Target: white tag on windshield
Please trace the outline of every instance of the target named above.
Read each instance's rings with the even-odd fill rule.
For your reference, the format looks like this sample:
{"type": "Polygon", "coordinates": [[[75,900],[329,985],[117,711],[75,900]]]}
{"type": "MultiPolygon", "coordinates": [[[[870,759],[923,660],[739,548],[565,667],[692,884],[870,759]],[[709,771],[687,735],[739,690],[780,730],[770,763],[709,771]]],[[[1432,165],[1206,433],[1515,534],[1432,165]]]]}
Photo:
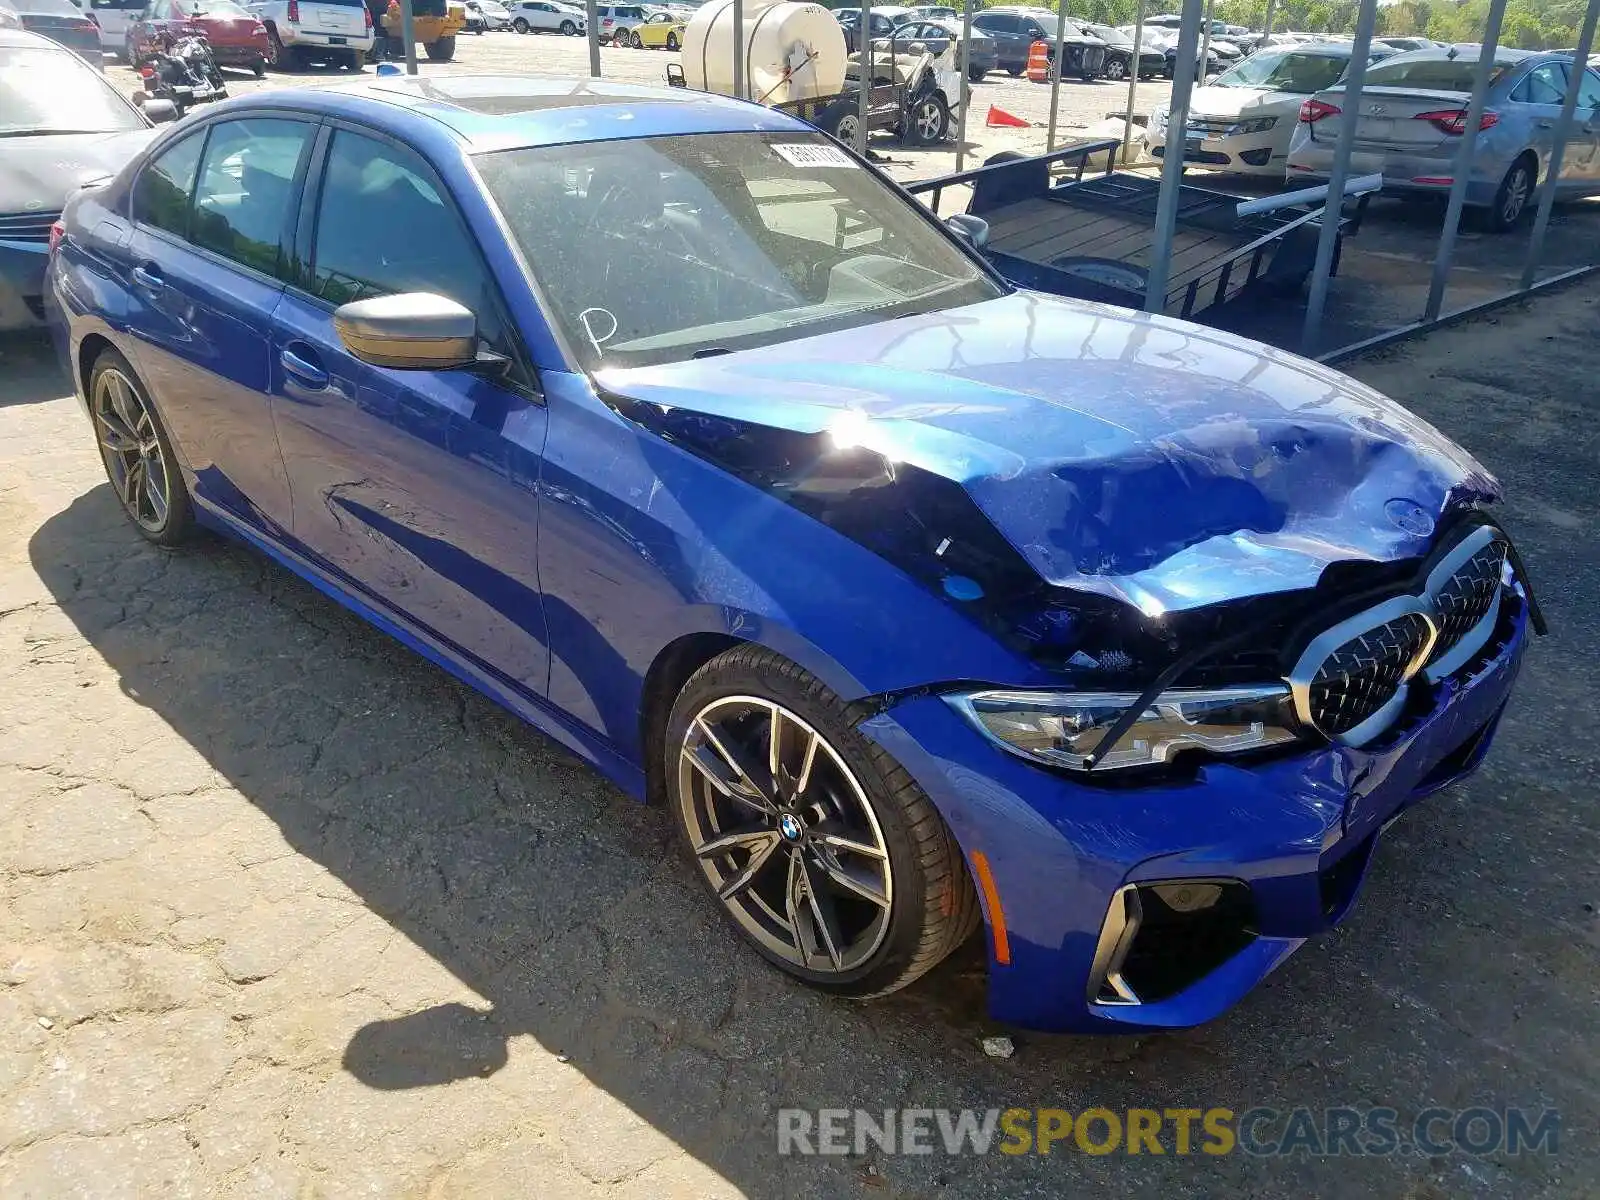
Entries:
{"type": "Polygon", "coordinates": [[[802,168],[850,168],[858,164],[840,147],[823,143],[806,143],[802,144],[773,144],[772,149],[790,165],[802,168]]]}

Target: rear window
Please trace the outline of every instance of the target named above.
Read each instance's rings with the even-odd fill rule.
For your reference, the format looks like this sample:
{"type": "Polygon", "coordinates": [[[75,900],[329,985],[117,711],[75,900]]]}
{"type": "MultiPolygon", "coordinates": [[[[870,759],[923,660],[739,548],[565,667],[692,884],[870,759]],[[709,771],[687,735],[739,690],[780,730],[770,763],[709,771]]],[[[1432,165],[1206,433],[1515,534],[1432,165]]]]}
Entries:
{"type": "Polygon", "coordinates": [[[82,17],[82,14],[78,8],[67,0],[28,0],[18,6],[18,11],[30,15],[82,17]]]}
{"type": "MultiPolygon", "coordinates": [[[[1432,90],[1469,92],[1473,90],[1478,63],[1465,57],[1453,59],[1391,60],[1368,67],[1365,82],[1367,86],[1405,87],[1432,90]]],[[[1505,73],[1511,64],[1497,61],[1491,70],[1490,83],[1495,84],[1505,73]]]]}

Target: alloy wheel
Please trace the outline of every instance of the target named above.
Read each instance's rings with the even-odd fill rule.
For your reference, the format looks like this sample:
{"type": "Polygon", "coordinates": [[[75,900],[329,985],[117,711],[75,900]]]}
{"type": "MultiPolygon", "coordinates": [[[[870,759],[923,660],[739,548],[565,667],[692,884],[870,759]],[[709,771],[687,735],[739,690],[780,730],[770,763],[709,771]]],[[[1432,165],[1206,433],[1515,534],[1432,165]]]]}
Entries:
{"type": "Polygon", "coordinates": [[[942,139],[944,131],[944,119],[943,110],[937,99],[929,98],[918,106],[915,120],[918,139],[922,144],[931,144],[942,139]]]}
{"type": "Polygon", "coordinates": [[[165,529],[171,508],[171,481],[152,413],[130,381],[117,369],[103,370],[96,381],[92,405],[98,443],[111,481],[125,510],[141,527],[153,534],[165,529]]]}
{"type": "Polygon", "coordinates": [[[883,830],[860,782],[837,751],[808,722],[775,701],[735,694],[705,704],[687,725],[679,751],[679,805],[696,861],[727,912],[758,943],[789,964],[822,975],[843,975],[867,964],[885,940],[893,902],[893,876],[883,830]]]}
{"type": "Polygon", "coordinates": [[[1127,71],[1125,66],[1120,59],[1111,59],[1106,63],[1105,72],[1107,79],[1113,81],[1121,81],[1126,77],[1127,71]]]}
{"type": "Polygon", "coordinates": [[[1502,207],[1502,221],[1507,226],[1513,226],[1520,216],[1527,202],[1531,189],[1529,174],[1526,168],[1520,165],[1515,168],[1506,188],[1506,193],[1502,207]]]}

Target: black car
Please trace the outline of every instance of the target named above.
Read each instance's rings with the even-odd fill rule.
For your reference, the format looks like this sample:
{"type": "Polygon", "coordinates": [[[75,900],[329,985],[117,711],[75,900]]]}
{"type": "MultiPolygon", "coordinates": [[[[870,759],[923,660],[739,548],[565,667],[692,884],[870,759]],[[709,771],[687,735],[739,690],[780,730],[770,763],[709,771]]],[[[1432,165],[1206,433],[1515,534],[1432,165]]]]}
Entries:
{"type": "MultiPolygon", "coordinates": [[[[999,68],[1014,76],[1025,74],[1030,47],[1036,40],[1048,43],[1050,60],[1054,61],[1058,30],[1056,17],[1032,11],[989,9],[974,16],[972,25],[987,34],[994,40],[999,68]]],[[[1096,78],[1103,74],[1106,46],[1099,38],[1085,38],[1069,21],[1062,43],[1064,60],[1064,75],[1075,75],[1086,80],[1096,78]]]]}
{"type": "MultiPolygon", "coordinates": [[[[920,41],[934,54],[942,54],[954,39],[959,39],[961,22],[948,20],[911,20],[896,27],[890,37],[898,53],[909,42],[920,41]]],[[[974,24],[968,48],[968,77],[973,82],[981,82],[988,73],[998,69],[998,58],[995,40],[974,24]]]]}
{"type": "Polygon", "coordinates": [[[103,69],[103,54],[99,25],[93,17],[84,13],[68,0],[7,0],[8,6],[16,12],[24,29],[44,36],[72,50],[97,69],[103,69]]]}
{"type": "MultiPolygon", "coordinates": [[[[1103,76],[1109,80],[1118,81],[1126,79],[1133,69],[1134,46],[1131,38],[1115,28],[1103,25],[1078,22],[1079,28],[1088,36],[1099,38],[1106,43],[1103,76]]],[[[1165,55],[1161,51],[1146,47],[1139,55],[1138,71],[1141,79],[1158,76],[1164,73],[1166,66],[1165,55]]]]}

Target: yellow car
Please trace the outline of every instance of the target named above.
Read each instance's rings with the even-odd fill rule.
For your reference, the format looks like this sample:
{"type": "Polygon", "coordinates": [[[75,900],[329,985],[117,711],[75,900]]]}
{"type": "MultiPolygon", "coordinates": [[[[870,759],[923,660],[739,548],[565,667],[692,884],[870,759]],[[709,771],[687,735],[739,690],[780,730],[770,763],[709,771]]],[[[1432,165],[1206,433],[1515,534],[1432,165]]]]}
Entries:
{"type": "Polygon", "coordinates": [[[682,20],[669,12],[659,12],[652,15],[644,22],[633,27],[628,43],[635,48],[664,48],[670,51],[677,51],[682,44],[685,26],[682,20]]]}

